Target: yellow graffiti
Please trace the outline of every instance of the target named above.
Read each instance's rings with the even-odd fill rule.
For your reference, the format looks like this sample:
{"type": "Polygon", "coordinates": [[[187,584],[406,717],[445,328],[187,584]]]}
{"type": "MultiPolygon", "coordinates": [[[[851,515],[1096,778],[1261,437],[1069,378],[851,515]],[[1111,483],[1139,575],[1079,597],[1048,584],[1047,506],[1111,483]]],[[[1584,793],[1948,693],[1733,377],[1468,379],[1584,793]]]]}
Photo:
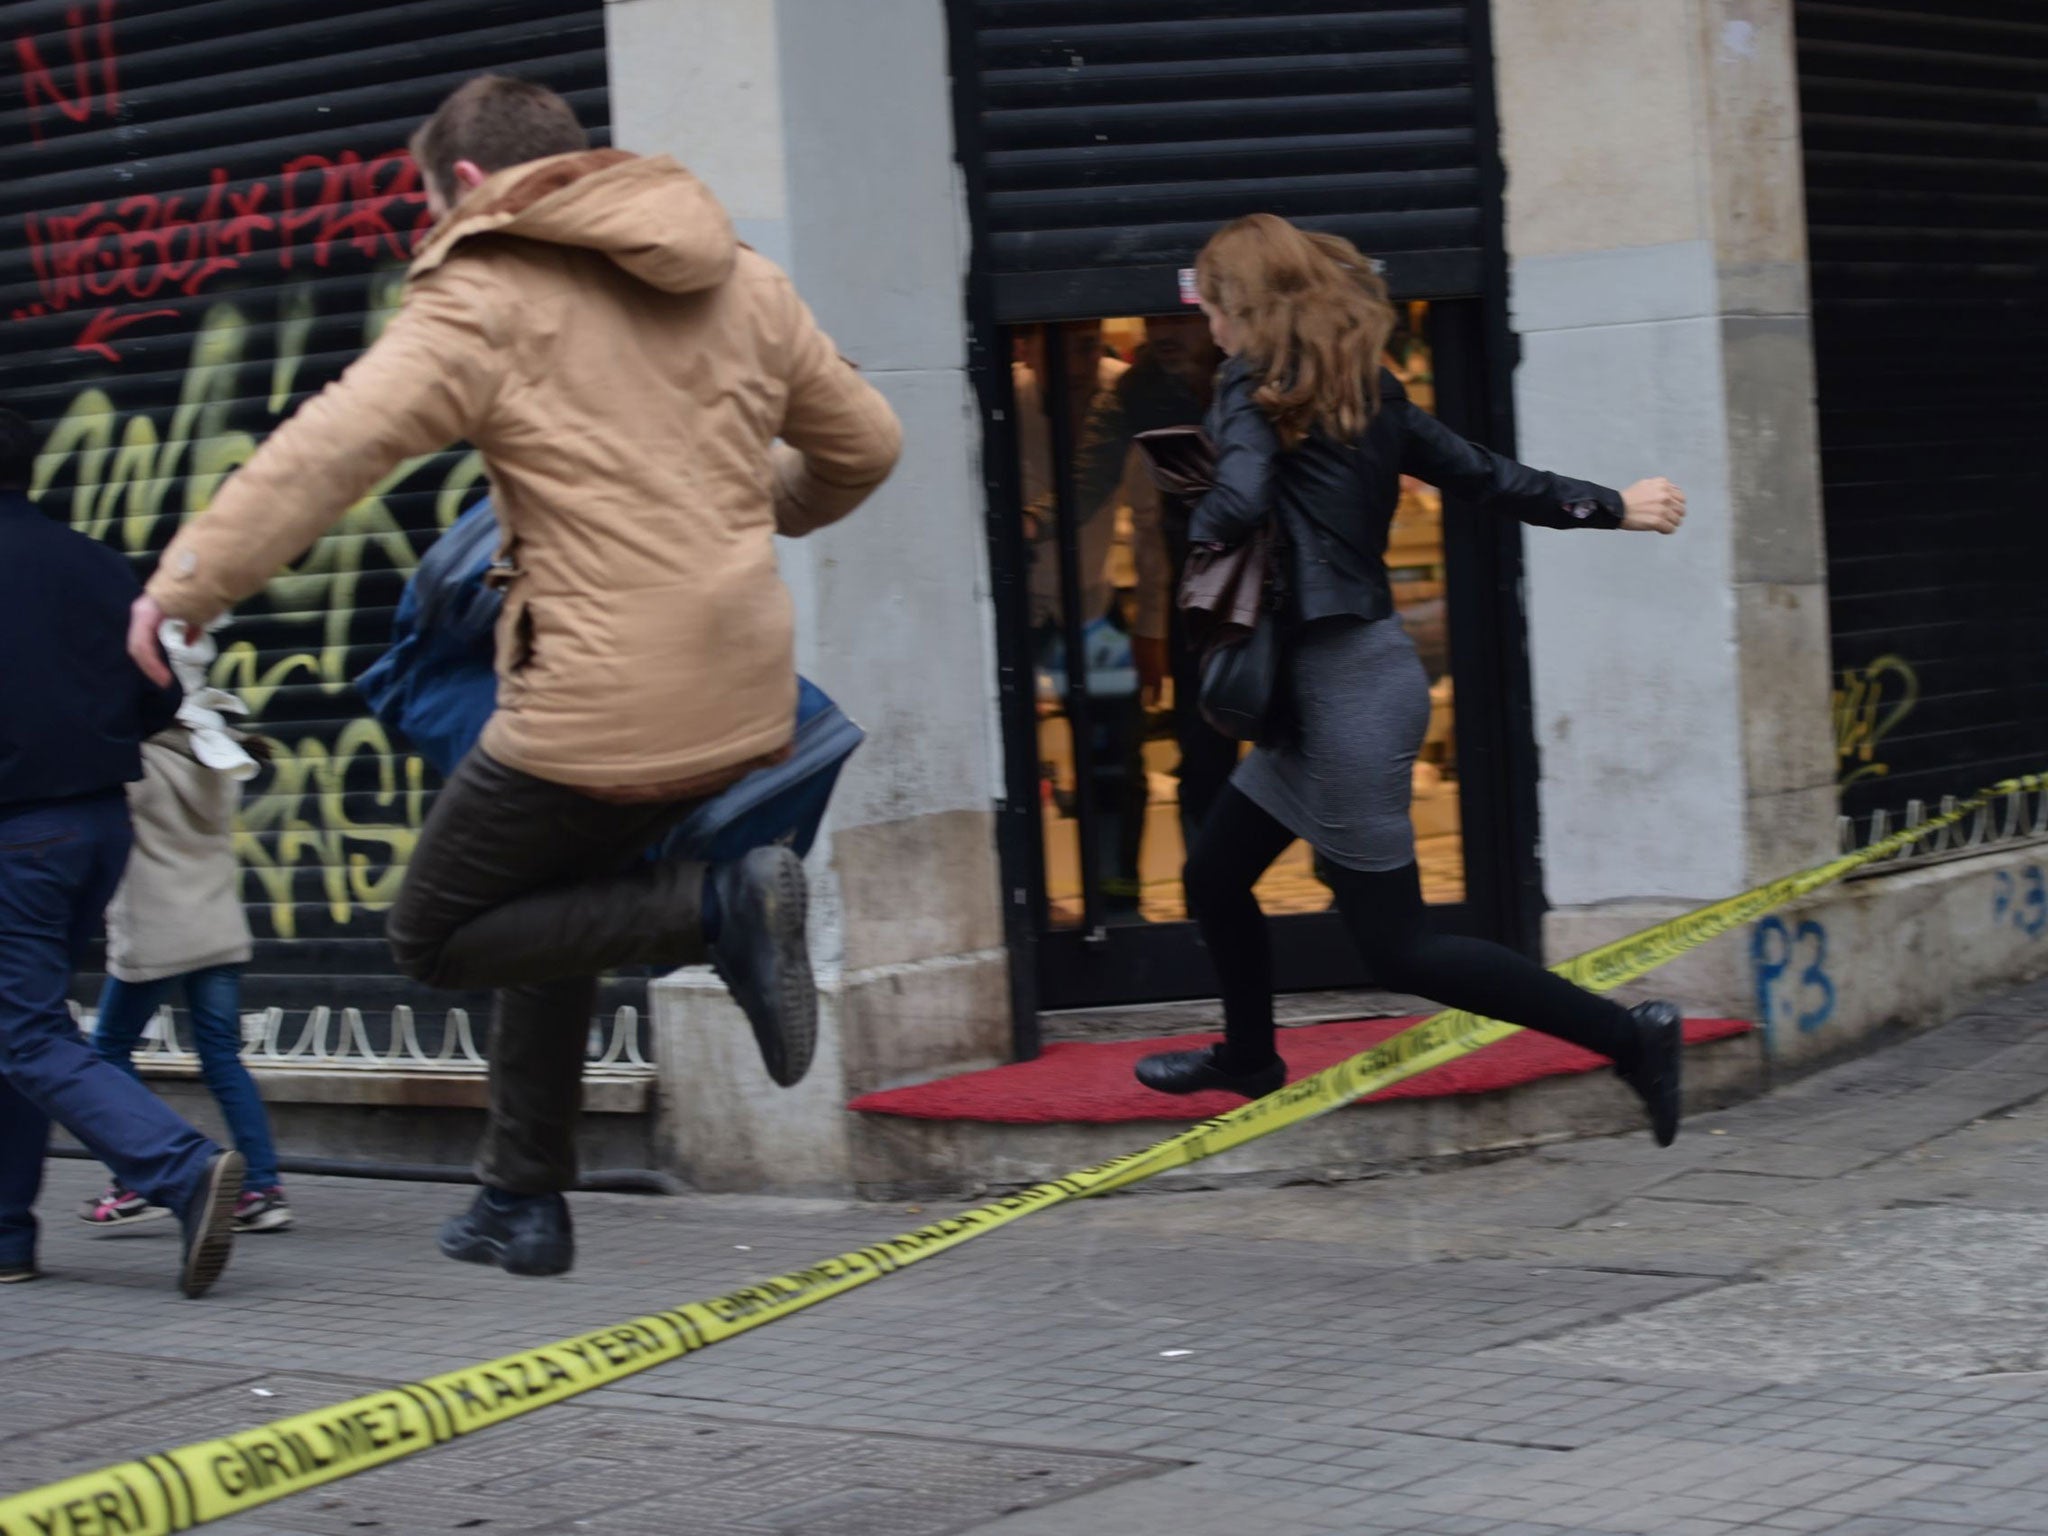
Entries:
{"type": "Polygon", "coordinates": [[[60,417],[37,461],[30,494],[39,498],[68,464],[74,469],[70,523],[81,532],[103,541],[119,525],[120,545],[132,555],[144,551],[165,512],[166,496],[183,479],[183,506],[169,515],[190,514],[206,504],[221,481],[255,451],[254,435],[229,428],[247,323],[231,305],[221,304],[210,307],[193,341],[190,361],[167,435],[160,438],[154,418],[140,411],[123,421],[109,394],[97,386],[82,391],[60,417]]]}
{"type": "Polygon", "coordinates": [[[272,417],[282,416],[294,390],[298,367],[304,356],[306,344],[316,319],[316,309],[310,289],[296,288],[287,292],[280,301],[279,350],[272,367],[272,385],[267,404],[272,417]]]}
{"type": "Polygon", "coordinates": [[[264,592],[272,619],[295,624],[318,624],[323,631],[318,651],[285,659],[258,675],[256,649],[250,641],[233,642],[225,647],[215,675],[220,686],[238,689],[257,712],[289,677],[305,670],[329,693],[346,688],[349,635],[358,607],[356,595],[366,550],[378,549],[393,569],[407,572],[418,564],[411,540],[384,502],[386,494],[417,471],[424,460],[410,460],[393,470],[289,571],[273,579],[264,592]]]}
{"type": "MultiPolygon", "coordinates": [[[[200,512],[290,408],[319,318],[313,289],[299,286],[279,296],[266,389],[247,387],[249,371],[265,362],[251,353],[267,332],[232,301],[209,305],[195,334],[176,403],[164,428],[146,409],[123,414],[106,387],[80,390],[51,430],[37,461],[31,491],[37,498],[68,478],[69,521],[80,531],[137,555],[159,545],[172,526],[200,512]],[[268,415],[251,430],[231,420],[254,406],[268,415]]],[[[330,741],[307,735],[294,745],[272,738],[273,760],[261,788],[247,801],[236,839],[238,854],[269,897],[276,936],[295,938],[294,874],[316,868],[328,911],[337,924],[390,905],[419,832],[428,770],[417,758],[400,754],[377,722],[354,718],[330,741]],[[369,804],[388,816],[358,821],[350,813],[346,780],[367,761],[377,764],[369,804]]],[[[306,648],[266,659],[251,640],[229,640],[213,670],[214,683],[241,695],[258,721],[286,688],[342,696],[349,687],[351,640],[359,615],[358,589],[367,570],[411,572],[418,553],[388,499],[432,460],[407,461],[388,474],[291,568],[269,583],[262,602],[266,620],[310,628],[306,648]]],[[[484,475],[480,456],[471,451],[450,462],[437,483],[413,491],[432,495],[436,528],[449,526],[484,475]]],[[[373,279],[361,336],[365,347],[374,340],[400,299],[402,273],[373,279]]]]}
{"type": "MultiPolygon", "coordinates": [[[[102,540],[119,525],[120,545],[133,555],[147,551],[165,517],[189,518],[204,509],[227,476],[251,456],[260,438],[252,431],[229,429],[252,326],[239,307],[224,302],[210,306],[195,337],[178,404],[164,436],[146,412],[131,413],[124,422],[104,388],[82,390],[57,422],[38,461],[31,495],[41,496],[68,465],[74,472],[70,521],[80,531],[102,540]],[[182,479],[180,503],[167,509],[166,498],[182,479]]],[[[246,641],[227,646],[217,673],[222,686],[240,687],[257,713],[282,684],[304,673],[332,693],[346,688],[349,635],[366,550],[375,549],[393,570],[409,572],[418,562],[411,540],[385,498],[430,460],[407,460],[385,476],[291,570],[275,579],[266,590],[270,618],[290,623],[318,624],[323,632],[316,652],[284,659],[258,674],[255,650],[246,641]]],[[[284,414],[315,319],[310,291],[299,289],[284,295],[267,407],[273,419],[284,414]]],[[[436,495],[437,517],[445,528],[482,475],[481,458],[472,451],[453,463],[436,495]]],[[[373,307],[365,318],[365,344],[381,329],[386,311],[373,307]]]]}
{"type": "Polygon", "coordinates": [[[395,898],[423,822],[426,769],[416,756],[400,756],[380,723],[366,718],[349,722],[332,746],[308,737],[289,750],[273,740],[268,782],[244,804],[234,841],[244,867],[253,871],[271,903],[274,930],[278,938],[297,938],[293,879],[302,866],[318,870],[329,915],[338,924],[347,924],[357,910],[385,911],[395,898]],[[367,791],[372,806],[395,813],[390,819],[364,823],[350,815],[347,803],[349,772],[360,761],[376,767],[376,789],[367,791]]]}
{"type": "Polygon", "coordinates": [[[1890,765],[1876,758],[1877,746],[1909,716],[1919,700],[1920,685],[1914,668],[1900,656],[1887,654],[1860,668],[1845,670],[1832,699],[1840,784],[1843,788],[1862,780],[1887,775],[1890,765]],[[1896,688],[1887,688],[1887,678],[1896,680],[1896,688]]]}

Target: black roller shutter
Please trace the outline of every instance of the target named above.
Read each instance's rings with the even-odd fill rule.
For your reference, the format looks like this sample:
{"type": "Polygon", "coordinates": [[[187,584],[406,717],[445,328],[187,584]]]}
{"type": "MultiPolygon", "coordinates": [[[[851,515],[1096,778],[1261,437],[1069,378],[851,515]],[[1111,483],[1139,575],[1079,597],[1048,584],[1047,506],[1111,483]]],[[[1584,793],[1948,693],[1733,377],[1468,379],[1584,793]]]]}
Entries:
{"type": "MultiPolygon", "coordinates": [[[[211,0],[32,0],[6,9],[10,68],[0,89],[0,135],[9,172],[0,196],[0,395],[49,434],[36,485],[45,508],[129,552],[144,573],[185,514],[293,408],[340,373],[388,314],[425,208],[405,139],[449,90],[474,73],[500,70],[561,89],[602,143],[608,126],[603,9],[598,0],[211,0]]],[[[474,456],[454,450],[412,465],[362,505],[225,631],[220,680],[246,697],[279,756],[248,797],[241,840],[247,906],[264,951],[258,970],[358,974],[389,971],[382,922],[434,789],[425,768],[368,718],[350,682],[383,648],[404,577],[444,524],[483,488],[474,456]]],[[[309,999],[376,1006],[379,984],[362,982],[309,999]]]]}
{"type": "Polygon", "coordinates": [[[2037,0],[1800,0],[1797,15],[1837,695],[1837,725],[1847,807],[1858,814],[1971,790],[2011,772],[2048,767],[2048,9],[2037,0]]]}
{"type": "Polygon", "coordinates": [[[1170,309],[1178,302],[1176,275],[1222,221],[1267,210],[1345,236],[1386,261],[1395,288],[1409,297],[1481,292],[1489,237],[1490,85],[1475,39],[1476,6],[1364,0],[968,0],[955,6],[955,25],[972,27],[971,111],[963,153],[977,186],[978,234],[1000,321],[1170,309]]]}

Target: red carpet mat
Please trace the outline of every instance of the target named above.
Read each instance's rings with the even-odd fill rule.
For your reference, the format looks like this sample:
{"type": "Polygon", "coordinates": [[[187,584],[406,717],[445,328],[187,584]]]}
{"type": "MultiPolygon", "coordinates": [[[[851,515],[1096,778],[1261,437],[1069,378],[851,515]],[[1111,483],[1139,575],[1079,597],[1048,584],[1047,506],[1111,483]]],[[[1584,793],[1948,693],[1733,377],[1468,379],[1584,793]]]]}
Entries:
{"type": "MultiPolygon", "coordinates": [[[[1131,1076],[1135,1061],[1151,1052],[1207,1045],[1221,1036],[1206,1034],[1108,1043],[1053,1043],[1039,1059],[860,1097],[849,1104],[852,1110],[913,1118],[1011,1123],[1114,1123],[1130,1121],[1200,1121],[1244,1103],[1235,1094],[1213,1093],[1176,1098],[1145,1089],[1131,1076]]],[[[1525,1030],[1485,1049],[1382,1090],[1368,1100],[1486,1094],[1546,1078],[1587,1073],[1607,1067],[1603,1058],[1551,1038],[1525,1030]]],[[[1279,1042],[1292,1082],[1370,1048],[1418,1020],[1400,1017],[1282,1029],[1279,1042]]],[[[1739,1020],[1703,1019],[1686,1021],[1686,1040],[1691,1046],[1749,1033],[1753,1025],[1739,1020]]]]}

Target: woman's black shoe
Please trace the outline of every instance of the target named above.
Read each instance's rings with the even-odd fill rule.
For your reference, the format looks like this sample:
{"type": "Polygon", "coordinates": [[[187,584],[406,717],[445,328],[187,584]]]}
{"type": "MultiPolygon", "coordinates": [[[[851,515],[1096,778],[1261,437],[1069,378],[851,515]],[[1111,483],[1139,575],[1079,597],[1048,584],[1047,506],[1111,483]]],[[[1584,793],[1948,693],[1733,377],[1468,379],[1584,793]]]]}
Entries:
{"type": "Polygon", "coordinates": [[[1213,1048],[1159,1053],[1141,1059],[1134,1070],[1139,1083],[1157,1092],[1179,1095],[1222,1089],[1254,1100],[1277,1091],[1286,1083],[1286,1064],[1276,1056],[1270,1064],[1249,1074],[1229,1073],[1217,1065],[1213,1048]]]}
{"type": "Polygon", "coordinates": [[[1682,1106],[1683,1019],[1679,1009],[1671,1003],[1654,1000],[1629,1010],[1638,1030],[1638,1057],[1631,1067],[1617,1071],[1644,1102],[1656,1143],[1661,1147],[1671,1146],[1678,1132],[1682,1106]]]}

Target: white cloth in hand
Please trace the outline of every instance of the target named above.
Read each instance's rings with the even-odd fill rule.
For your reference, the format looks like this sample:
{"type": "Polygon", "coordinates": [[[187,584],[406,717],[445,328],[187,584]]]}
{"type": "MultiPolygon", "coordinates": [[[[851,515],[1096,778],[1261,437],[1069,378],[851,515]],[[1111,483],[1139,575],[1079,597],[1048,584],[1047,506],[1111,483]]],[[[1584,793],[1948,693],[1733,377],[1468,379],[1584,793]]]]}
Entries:
{"type": "Polygon", "coordinates": [[[209,633],[188,641],[183,623],[167,620],[159,634],[173,673],[186,695],[176,718],[190,732],[193,754],[203,765],[239,783],[254,778],[260,770],[256,761],[242,746],[223,716],[248,714],[247,706],[236,695],[209,686],[206,673],[219,652],[209,633]]]}

